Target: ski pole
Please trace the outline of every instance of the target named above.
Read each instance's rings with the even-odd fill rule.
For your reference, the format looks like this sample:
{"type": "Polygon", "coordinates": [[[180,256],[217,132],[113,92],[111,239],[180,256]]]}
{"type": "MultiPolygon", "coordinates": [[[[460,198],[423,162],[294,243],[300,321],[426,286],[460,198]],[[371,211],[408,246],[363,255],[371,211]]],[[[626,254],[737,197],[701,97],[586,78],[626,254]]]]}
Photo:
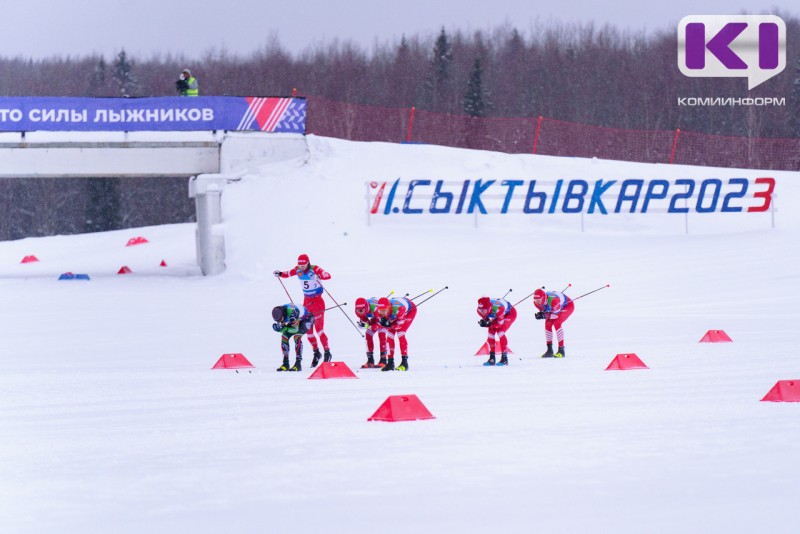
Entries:
{"type": "MultiPolygon", "coordinates": [[[[360,332],[358,328],[352,320],[344,311],[333,296],[329,293],[327,289],[320,283],[320,285],[328,296],[332,299],[337,306],[333,306],[340,310],[347,319],[353,326],[358,333],[360,337],[364,338],[364,335],[360,332]]],[[[319,280],[318,281],[319,284],[319,280]]]]}
{"type": "Polygon", "coordinates": [[[281,278],[279,277],[277,278],[287,295],[287,296],[292,304],[294,304],[294,303],[288,291],[283,283],[281,278]]]}
{"type": "Polygon", "coordinates": [[[391,294],[392,296],[395,292],[393,290],[385,297],[387,298],[391,297],[391,294]]]}
{"type": "Polygon", "coordinates": [[[564,293],[567,289],[571,287],[571,283],[570,283],[560,292],[564,293]]]}
{"type": "Polygon", "coordinates": [[[507,295],[513,291],[513,289],[509,289],[507,293],[505,294],[504,294],[502,298],[505,299],[507,295]]]}
{"type": "Polygon", "coordinates": [[[534,294],[534,292],[533,292],[528,295],[524,297],[520,300],[513,304],[511,305],[515,307],[521,303],[534,294]]]}
{"type": "Polygon", "coordinates": [[[325,309],[324,311],[327,311],[335,308],[347,306],[347,302],[346,302],[340,305],[333,306],[325,309]]]}
{"type": "MultiPolygon", "coordinates": [[[[429,289],[418,295],[410,298],[409,300],[413,300],[418,298],[428,293],[433,291],[433,289],[429,289]]],[[[408,295],[407,293],[406,296],[408,295]]]]}
{"type": "Polygon", "coordinates": [[[606,288],[610,287],[610,284],[606,284],[606,285],[577,297],[570,300],[574,301],[591,294],[606,288]]]}
{"type": "Polygon", "coordinates": [[[420,306],[425,302],[429,300],[448,288],[448,286],[445,286],[445,287],[436,292],[432,295],[428,297],[416,305],[416,306],[420,306]]]}

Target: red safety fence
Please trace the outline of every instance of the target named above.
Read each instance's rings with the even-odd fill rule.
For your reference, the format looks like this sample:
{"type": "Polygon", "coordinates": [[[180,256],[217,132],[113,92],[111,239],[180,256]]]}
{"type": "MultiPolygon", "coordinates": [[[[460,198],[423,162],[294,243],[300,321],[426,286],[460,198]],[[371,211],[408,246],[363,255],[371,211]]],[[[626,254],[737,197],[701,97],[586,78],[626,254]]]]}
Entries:
{"type": "Polygon", "coordinates": [[[318,135],[360,141],[408,142],[516,153],[609,159],[626,161],[760,169],[800,170],[800,139],[767,139],[719,136],[675,130],[650,131],[617,129],[569,122],[540,117],[522,118],[479,118],[430,112],[412,108],[387,108],[333,101],[320,97],[307,97],[307,132],[318,135]]]}

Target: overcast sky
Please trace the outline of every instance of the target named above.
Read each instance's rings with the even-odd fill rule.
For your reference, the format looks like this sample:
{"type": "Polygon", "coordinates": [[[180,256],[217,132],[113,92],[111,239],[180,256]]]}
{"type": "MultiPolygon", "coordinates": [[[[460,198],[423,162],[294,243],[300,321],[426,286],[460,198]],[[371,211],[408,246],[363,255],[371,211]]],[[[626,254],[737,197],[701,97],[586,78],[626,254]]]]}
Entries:
{"type": "Polygon", "coordinates": [[[370,51],[375,43],[395,43],[404,35],[435,35],[443,25],[448,32],[492,29],[505,24],[515,27],[524,35],[555,21],[608,23],[623,29],[652,31],[673,29],[682,17],[692,14],[736,14],[746,9],[749,13],[774,13],[775,9],[798,16],[797,0],[779,0],[770,3],[739,0],[671,0],[656,2],[625,0],[601,2],[586,0],[560,0],[547,2],[534,0],[348,0],[269,1],[260,0],[0,0],[3,15],[0,33],[0,56],[41,59],[56,56],[83,56],[98,53],[110,58],[124,48],[132,58],[146,59],[153,56],[184,55],[187,59],[198,58],[208,51],[224,49],[233,54],[244,57],[261,48],[276,35],[285,49],[294,54],[315,45],[328,43],[335,39],[352,41],[370,51]]]}

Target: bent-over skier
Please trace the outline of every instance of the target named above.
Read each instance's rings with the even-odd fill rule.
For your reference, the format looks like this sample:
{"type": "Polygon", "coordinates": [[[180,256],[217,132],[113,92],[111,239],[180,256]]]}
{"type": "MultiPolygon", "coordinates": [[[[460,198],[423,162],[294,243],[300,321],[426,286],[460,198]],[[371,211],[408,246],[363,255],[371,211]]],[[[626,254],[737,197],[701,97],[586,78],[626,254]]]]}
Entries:
{"type": "Polygon", "coordinates": [[[387,362],[381,371],[389,371],[393,370],[404,371],[409,370],[406,333],[413,322],[418,308],[411,300],[404,298],[390,298],[383,297],[378,300],[376,310],[379,316],[379,322],[387,331],[387,339],[388,357],[387,362]],[[396,368],[394,363],[395,337],[399,338],[399,344],[402,361],[396,368]]]}
{"type": "Polygon", "coordinates": [[[547,292],[540,288],[533,293],[533,302],[538,311],[534,315],[537,320],[546,320],[544,325],[547,350],[541,357],[544,358],[552,357],[561,358],[565,357],[564,336],[562,325],[574,311],[574,302],[562,292],[554,291],[547,292]],[[553,353],[553,329],[556,330],[558,345],[557,353],[553,353]]]}
{"type": "Polygon", "coordinates": [[[360,367],[365,368],[374,368],[378,367],[382,368],[387,364],[386,353],[386,340],[387,332],[385,328],[380,324],[378,315],[376,311],[379,299],[375,296],[368,299],[360,297],[355,300],[355,313],[359,320],[358,325],[366,330],[367,362],[360,367]],[[374,336],[377,332],[379,339],[380,361],[376,364],[374,360],[374,336]]]}
{"type": "Polygon", "coordinates": [[[489,359],[483,364],[486,366],[493,366],[493,365],[504,366],[508,365],[507,350],[508,345],[506,333],[517,318],[517,312],[513,305],[503,298],[492,299],[486,296],[479,298],[477,312],[482,317],[479,321],[479,326],[487,328],[487,341],[489,348],[489,359]],[[495,350],[496,344],[495,337],[497,337],[499,342],[501,354],[501,360],[496,365],[495,360],[495,350]]]}
{"type": "Polygon", "coordinates": [[[315,321],[314,315],[303,306],[292,304],[285,304],[273,308],[272,315],[274,322],[272,329],[281,334],[281,348],[283,356],[283,363],[276,371],[302,371],[302,355],[303,349],[302,336],[311,330],[315,321]],[[290,347],[289,338],[294,338],[296,360],[293,366],[289,368],[289,355],[290,347]]]}

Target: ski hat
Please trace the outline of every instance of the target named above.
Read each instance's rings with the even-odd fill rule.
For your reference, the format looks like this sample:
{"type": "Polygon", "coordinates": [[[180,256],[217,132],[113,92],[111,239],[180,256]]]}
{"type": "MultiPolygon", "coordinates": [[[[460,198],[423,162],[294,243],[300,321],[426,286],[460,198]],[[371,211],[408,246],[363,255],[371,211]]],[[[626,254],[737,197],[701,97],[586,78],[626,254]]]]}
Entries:
{"type": "Polygon", "coordinates": [[[386,311],[391,309],[391,304],[388,298],[384,297],[383,297],[378,300],[376,308],[376,311],[381,312],[386,311]]]}
{"type": "Polygon", "coordinates": [[[483,296],[478,299],[478,312],[484,311],[488,312],[491,308],[491,299],[487,296],[483,296]]]}
{"type": "Polygon", "coordinates": [[[300,254],[297,259],[297,262],[298,266],[304,266],[309,264],[310,262],[309,258],[307,254],[300,254]]]}
{"type": "Polygon", "coordinates": [[[547,293],[541,288],[537,288],[533,294],[533,298],[534,304],[544,304],[547,299],[547,293]]]}
{"type": "Polygon", "coordinates": [[[368,309],[369,305],[366,299],[362,297],[360,297],[356,299],[355,304],[355,309],[356,311],[366,309],[368,309]]]}
{"type": "Polygon", "coordinates": [[[181,73],[186,74],[189,76],[191,76],[191,71],[187,68],[186,68],[182,70],[181,73]]]}
{"type": "Polygon", "coordinates": [[[283,306],[277,306],[273,308],[272,313],[272,317],[275,322],[282,322],[284,317],[284,310],[283,306]]]}

